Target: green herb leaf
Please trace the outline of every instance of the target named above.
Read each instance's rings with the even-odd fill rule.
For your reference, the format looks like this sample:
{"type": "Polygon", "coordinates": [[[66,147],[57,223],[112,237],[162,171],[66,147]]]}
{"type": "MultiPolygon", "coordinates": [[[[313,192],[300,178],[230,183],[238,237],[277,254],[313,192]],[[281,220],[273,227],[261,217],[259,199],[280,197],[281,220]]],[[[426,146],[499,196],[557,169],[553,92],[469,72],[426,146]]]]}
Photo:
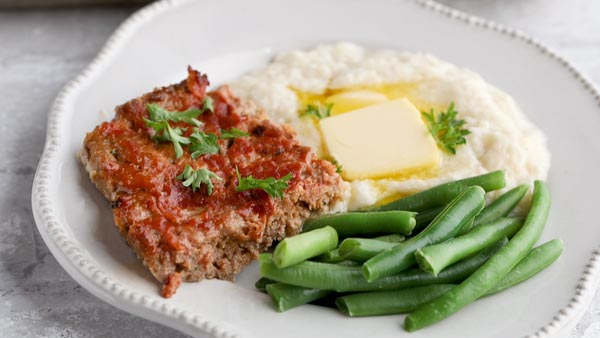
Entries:
{"type": "Polygon", "coordinates": [[[149,103],[151,104],[147,104],[147,109],[151,120],[157,122],[162,122],[169,121],[177,123],[178,122],[184,122],[198,127],[202,126],[202,122],[195,118],[200,115],[205,111],[197,109],[192,109],[181,112],[171,112],[165,109],[159,105],[154,103],[149,103]]]}
{"type": "Polygon", "coordinates": [[[166,127],[167,124],[163,122],[156,122],[152,120],[144,118],[144,120],[147,126],[155,130],[156,133],[163,131],[166,127]]]}
{"type": "Polygon", "coordinates": [[[190,139],[182,136],[183,132],[182,128],[172,128],[167,122],[163,122],[167,124],[166,125],[166,129],[167,133],[163,133],[162,137],[166,138],[167,140],[173,142],[174,147],[177,159],[183,155],[183,150],[181,144],[190,144],[190,139]]]}
{"type": "Polygon", "coordinates": [[[181,144],[189,144],[190,140],[186,137],[182,136],[183,132],[182,128],[174,128],[169,125],[168,121],[164,121],[156,122],[148,119],[144,119],[146,124],[153,129],[154,129],[155,133],[152,138],[153,139],[160,142],[172,142],[173,144],[177,159],[183,155],[183,149],[181,144]]]}
{"type": "Polygon", "coordinates": [[[336,173],[341,173],[343,170],[343,165],[339,164],[340,163],[336,160],[332,160],[330,161],[336,168],[336,173]]]}
{"type": "Polygon", "coordinates": [[[169,122],[183,122],[197,127],[202,126],[202,122],[196,119],[196,117],[203,113],[201,110],[193,109],[182,112],[170,112],[159,105],[154,103],[149,103],[146,107],[149,115],[149,119],[144,119],[147,126],[154,129],[155,133],[152,139],[162,142],[172,142],[177,158],[181,157],[183,154],[182,144],[188,144],[191,142],[188,138],[183,136],[183,128],[174,128],[170,126],[169,122]]]}
{"type": "Polygon", "coordinates": [[[232,128],[229,130],[221,129],[221,134],[220,138],[223,139],[230,139],[240,137],[246,137],[250,135],[248,133],[243,131],[236,128],[232,128]]]}
{"type": "Polygon", "coordinates": [[[465,136],[471,133],[470,131],[464,128],[466,121],[461,119],[457,119],[458,112],[454,110],[454,103],[451,103],[446,112],[441,112],[436,115],[433,109],[428,113],[422,111],[422,115],[427,123],[429,131],[435,140],[439,148],[451,154],[455,154],[457,146],[465,144],[467,143],[465,136]]]}
{"type": "Polygon", "coordinates": [[[218,138],[215,134],[209,133],[205,133],[196,129],[190,136],[190,141],[189,150],[192,152],[191,157],[195,159],[202,155],[207,154],[214,154],[219,153],[220,149],[218,142],[218,138]]]}
{"type": "Polygon", "coordinates": [[[211,179],[222,180],[222,178],[217,175],[213,172],[207,169],[203,168],[195,170],[189,165],[186,165],[183,172],[178,176],[176,178],[181,181],[183,185],[187,187],[191,187],[194,192],[202,185],[200,184],[205,184],[207,188],[207,193],[209,196],[213,193],[214,186],[211,179]]]}
{"type": "Polygon", "coordinates": [[[311,116],[315,118],[320,120],[321,119],[331,116],[331,110],[333,106],[333,103],[329,103],[324,105],[324,106],[320,103],[316,104],[318,105],[313,105],[311,104],[307,105],[305,109],[300,115],[302,117],[307,116],[311,116]]]}
{"type": "Polygon", "coordinates": [[[283,191],[287,189],[290,186],[286,183],[292,178],[292,173],[289,173],[280,179],[276,179],[272,177],[269,177],[265,179],[254,179],[251,175],[246,177],[241,177],[241,176],[236,166],[236,173],[238,180],[238,184],[235,189],[238,192],[248,190],[257,189],[261,189],[268,193],[270,196],[275,197],[283,198],[283,191]]]}
{"type": "Polygon", "coordinates": [[[203,102],[202,111],[202,112],[206,112],[207,111],[212,112],[214,111],[213,100],[210,96],[206,96],[203,102]]]}

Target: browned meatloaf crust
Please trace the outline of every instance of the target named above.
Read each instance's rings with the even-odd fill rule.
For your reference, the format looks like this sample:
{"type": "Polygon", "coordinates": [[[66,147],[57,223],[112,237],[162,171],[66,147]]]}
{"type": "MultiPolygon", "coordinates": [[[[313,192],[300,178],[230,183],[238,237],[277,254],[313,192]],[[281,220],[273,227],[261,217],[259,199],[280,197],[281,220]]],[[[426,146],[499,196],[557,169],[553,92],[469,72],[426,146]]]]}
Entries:
{"type": "MultiPolygon", "coordinates": [[[[188,78],[180,83],[158,89],[117,107],[115,118],[96,127],[85,139],[81,159],[92,181],[112,204],[116,226],[129,245],[157,279],[163,283],[162,295],[170,298],[182,281],[196,281],[206,278],[233,279],[235,275],[275,241],[298,232],[303,220],[315,213],[322,212],[341,199],[342,182],[333,165],[315,157],[311,149],[299,144],[289,126],[272,124],[263,111],[250,102],[242,102],[225,86],[206,94],[208,79],[190,68],[188,78]],[[199,116],[204,132],[220,135],[222,129],[237,128],[250,134],[246,137],[219,140],[220,152],[192,159],[187,150],[182,157],[177,158],[171,142],[156,142],[152,140],[153,130],[147,127],[144,118],[148,118],[147,103],[155,103],[170,111],[178,112],[201,107],[207,94],[214,100],[214,109],[199,116]],[[250,175],[258,179],[272,177],[279,179],[291,172],[292,178],[281,199],[269,195],[261,189],[235,192],[238,182],[236,167],[243,178],[250,175]],[[213,180],[214,192],[209,196],[205,184],[194,192],[176,178],[188,163],[195,169],[208,168],[224,180],[213,180]]],[[[171,123],[172,127],[187,128],[183,135],[188,137],[191,132],[188,123],[171,123]]]]}

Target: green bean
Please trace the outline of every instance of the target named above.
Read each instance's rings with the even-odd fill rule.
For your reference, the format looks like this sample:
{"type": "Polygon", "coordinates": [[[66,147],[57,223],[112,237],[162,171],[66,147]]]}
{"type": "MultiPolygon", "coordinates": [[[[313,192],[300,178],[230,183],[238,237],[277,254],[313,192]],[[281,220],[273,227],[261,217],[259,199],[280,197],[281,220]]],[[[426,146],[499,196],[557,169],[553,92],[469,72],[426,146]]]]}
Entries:
{"type": "Polygon", "coordinates": [[[468,232],[466,229],[470,230],[471,229],[473,228],[474,220],[475,222],[475,217],[473,217],[462,226],[460,231],[458,232],[457,236],[461,236],[468,232]]]}
{"type": "Polygon", "coordinates": [[[358,262],[364,262],[384,250],[397,246],[400,243],[393,243],[374,239],[360,238],[347,238],[339,245],[339,254],[346,259],[358,262]]]}
{"type": "Polygon", "coordinates": [[[415,213],[407,211],[388,211],[384,212],[351,212],[326,215],[304,221],[303,230],[305,232],[321,228],[325,226],[331,226],[337,230],[339,237],[346,237],[355,235],[389,233],[410,234],[415,226],[415,213]]]}
{"type": "Polygon", "coordinates": [[[418,249],[415,253],[416,260],[422,269],[436,275],[446,267],[474,253],[479,251],[505,237],[510,237],[518,231],[522,224],[522,220],[515,218],[501,218],[495,221],[475,228],[465,235],[451,239],[447,241],[418,249]]]}
{"type": "Polygon", "coordinates": [[[260,276],[282,283],[304,287],[342,292],[349,292],[391,290],[424,285],[454,283],[459,282],[470,275],[502,247],[507,242],[505,240],[443,270],[437,277],[418,268],[411,269],[396,275],[382,278],[372,283],[367,282],[362,275],[361,267],[345,266],[334,264],[306,261],[287,268],[280,269],[273,263],[271,254],[261,254],[259,258],[260,276]]]}
{"type": "Polygon", "coordinates": [[[271,254],[266,253],[259,255],[259,262],[260,276],[271,279],[281,283],[289,284],[303,287],[328,290],[336,290],[342,284],[348,285],[352,284],[352,275],[356,275],[356,272],[360,273],[360,267],[346,266],[335,264],[309,261],[305,261],[290,267],[281,269],[275,265],[271,254]]]}
{"type": "MultiPolygon", "coordinates": [[[[340,255],[338,247],[319,256],[314,258],[313,260],[321,262],[330,263],[338,263],[347,260],[347,258],[340,255]]],[[[398,234],[389,234],[391,235],[386,235],[373,238],[375,240],[383,241],[393,243],[399,243],[405,240],[405,236],[398,234]]]]}
{"type": "Polygon", "coordinates": [[[433,208],[446,205],[470,186],[481,186],[487,192],[504,188],[505,186],[505,180],[504,171],[494,171],[486,174],[446,183],[400,199],[384,205],[371,209],[375,211],[394,210],[423,211],[433,208]]]}
{"type": "Polygon", "coordinates": [[[372,239],[388,242],[393,243],[399,243],[404,241],[405,240],[405,236],[398,234],[389,234],[391,235],[387,235],[379,236],[372,239]]]}
{"type": "Polygon", "coordinates": [[[431,223],[427,228],[417,235],[390,249],[384,251],[371,258],[363,264],[363,274],[368,282],[372,282],[381,277],[392,275],[398,273],[416,263],[414,252],[418,249],[433,244],[441,242],[456,235],[464,224],[480,212],[484,205],[484,196],[485,192],[480,186],[474,186],[469,188],[456,197],[431,223]]]}
{"type": "Polygon", "coordinates": [[[473,227],[491,222],[501,217],[507,216],[521,200],[527,192],[530,186],[523,184],[512,189],[503,194],[484,208],[478,216],[476,217],[472,227],[466,227],[460,232],[464,234],[468,232],[473,227]]]}
{"type": "Polygon", "coordinates": [[[415,227],[413,230],[413,234],[417,233],[426,227],[444,208],[444,206],[439,206],[441,207],[437,207],[419,212],[418,213],[415,217],[416,223],[415,227]]]}
{"type": "Polygon", "coordinates": [[[441,284],[437,285],[422,286],[400,290],[359,293],[352,294],[336,298],[336,304],[340,312],[352,317],[365,316],[385,315],[411,312],[423,304],[432,300],[451,290],[456,285],[441,284]]]}
{"type": "Polygon", "coordinates": [[[313,260],[320,262],[329,263],[338,263],[346,260],[347,259],[339,254],[339,249],[334,249],[326,252],[321,255],[314,258],[313,260]]]}
{"type": "Polygon", "coordinates": [[[280,283],[274,283],[266,286],[267,293],[271,296],[273,302],[278,312],[283,312],[300,305],[306,304],[334,293],[332,291],[306,288],[280,283]]]}
{"type": "Polygon", "coordinates": [[[414,331],[442,320],[450,316],[465,306],[478,299],[500,282],[528,253],[539,238],[547,220],[550,206],[550,195],[547,185],[540,181],[535,181],[531,207],[524,224],[514,237],[494,256],[468,278],[452,290],[438,298],[422,306],[405,318],[404,327],[407,331],[414,331]]]}
{"type": "Polygon", "coordinates": [[[273,259],[276,265],[281,268],[293,265],[308,259],[322,254],[337,247],[338,241],[338,236],[336,230],[329,226],[325,227],[314,231],[300,234],[293,237],[286,238],[277,245],[273,254],[273,259]]]}
{"type": "Polygon", "coordinates": [[[486,296],[497,293],[522,282],[528,279],[552,264],[561,255],[563,248],[563,242],[559,239],[554,239],[531,250],[526,257],[522,260],[495,286],[486,292],[486,296]]]}
{"type": "Polygon", "coordinates": [[[259,291],[264,293],[265,291],[266,293],[266,286],[270,284],[276,283],[275,281],[265,278],[260,278],[255,284],[255,288],[259,291]]]}

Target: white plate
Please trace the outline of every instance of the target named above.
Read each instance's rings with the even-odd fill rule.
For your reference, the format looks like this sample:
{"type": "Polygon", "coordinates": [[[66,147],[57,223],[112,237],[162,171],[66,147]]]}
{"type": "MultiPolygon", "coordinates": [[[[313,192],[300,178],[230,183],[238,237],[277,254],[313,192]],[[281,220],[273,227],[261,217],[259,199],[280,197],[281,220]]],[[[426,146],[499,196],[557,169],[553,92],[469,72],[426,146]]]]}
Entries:
{"type": "Polygon", "coordinates": [[[560,261],[531,280],[505,292],[479,301],[439,324],[412,334],[411,337],[443,337],[451,335],[471,337],[559,336],[572,328],[585,310],[598,284],[600,267],[597,248],[600,243],[600,229],[596,216],[600,181],[597,171],[600,166],[600,96],[594,86],[567,62],[537,42],[517,32],[427,1],[352,1],[209,0],[205,1],[167,1],[154,4],[138,12],[118,29],[92,64],[60,93],[50,113],[46,146],[34,182],[32,204],[38,228],[51,251],[69,274],[90,292],[116,307],[196,336],[231,337],[363,337],[367,336],[394,337],[405,334],[400,327],[402,316],[349,319],[330,309],[306,306],[281,314],[274,312],[266,295],[255,292],[252,285],[259,275],[255,265],[247,267],[235,284],[221,281],[208,281],[183,285],[174,297],[168,300],[158,297],[159,287],[119,236],[114,226],[109,205],[94,188],[76,157],[86,132],[101,122],[112,118],[114,106],[160,85],[177,81],[185,76],[185,67],[189,64],[209,74],[213,83],[223,82],[266,62],[276,51],[309,47],[320,43],[351,41],[368,46],[429,52],[443,59],[478,72],[491,83],[513,95],[529,118],[547,133],[553,158],[549,182],[554,198],[550,220],[541,241],[558,237],[564,239],[565,249],[560,261]]]}

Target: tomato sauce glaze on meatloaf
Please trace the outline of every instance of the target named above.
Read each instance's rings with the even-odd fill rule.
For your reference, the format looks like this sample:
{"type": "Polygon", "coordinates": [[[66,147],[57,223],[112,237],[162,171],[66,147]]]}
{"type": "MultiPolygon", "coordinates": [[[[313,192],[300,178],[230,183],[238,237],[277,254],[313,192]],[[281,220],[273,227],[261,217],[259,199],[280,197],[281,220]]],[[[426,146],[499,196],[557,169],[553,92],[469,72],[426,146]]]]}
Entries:
{"type": "MultiPolygon", "coordinates": [[[[312,150],[300,144],[295,138],[295,134],[287,125],[275,125],[268,120],[266,114],[252,102],[241,102],[226,85],[208,93],[206,89],[209,84],[207,77],[188,67],[188,78],[180,83],[157,89],[117,107],[115,119],[102,123],[86,136],[80,157],[92,181],[111,203],[115,222],[121,234],[158,281],[163,282],[162,295],[166,298],[172,296],[182,281],[196,281],[206,278],[231,279],[275,241],[298,232],[304,219],[316,213],[324,212],[341,199],[343,191],[342,181],[331,163],[316,158],[312,150]],[[207,94],[213,99],[213,111],[208,111],[197,117],[203,124],[203,132],[220,135],[221,129],[238,128],[250,136],[219,140],[220,153],[206,154],[193,160],[187,151],[177,159],[171,142],[158,143],[152,140],[153,130],[146,125],[144,118],[148,118],[147,104],[155,103],[168,110],[178,112],[201,107],[207,94]],[[290,173],[292,177],[282,199],[271,196],[261,189],[235,192],[238,181],[236,167],[243,178],[250,175],[258,179],[272,177],[279,179],[290,173]],[[188,163],[195,169],[206,168],[220,176],[223,180],[213,180],[214,190],[209,196],[205,185],[194,191],[176,178],[188,163]]],[[[179,121],[171,126],[187,128],[183,136],[189,136],[191,127],[179,121]]]]}

